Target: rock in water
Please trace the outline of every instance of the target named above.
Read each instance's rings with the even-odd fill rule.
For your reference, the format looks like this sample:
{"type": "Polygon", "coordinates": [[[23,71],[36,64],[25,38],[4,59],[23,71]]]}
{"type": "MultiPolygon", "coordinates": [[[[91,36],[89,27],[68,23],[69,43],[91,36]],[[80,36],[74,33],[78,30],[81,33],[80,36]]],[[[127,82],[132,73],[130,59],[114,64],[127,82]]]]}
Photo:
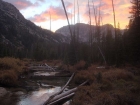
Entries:
{"type": "Polygon", "coordinates": [[[7,90],[5,88],[1,87],[0,88],[0,97],[4,96],[7,92],[7,90]]]}

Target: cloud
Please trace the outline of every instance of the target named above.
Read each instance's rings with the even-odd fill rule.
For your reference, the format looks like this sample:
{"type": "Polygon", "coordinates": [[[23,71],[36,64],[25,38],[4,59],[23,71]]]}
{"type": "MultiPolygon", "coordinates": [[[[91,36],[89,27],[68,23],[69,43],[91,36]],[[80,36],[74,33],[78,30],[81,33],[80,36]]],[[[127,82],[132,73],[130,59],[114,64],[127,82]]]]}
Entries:
{"type": "Polygon", "coordinates": [[[33,5],[33,4],[28,1],[23,1],[25,2],[21,1],[16,1],[14,4],[19,10],[27,8],[33,5]]]}
{"type": "MultiPolygon", "coordinates": [[[[112,0],[102,0],[102,2],[108,5],[112,5],[112,0]]],[[[120,3],[122,1],[120,0],[113,0],[113,2],[115,5],[120,3]]]]}
{"type": "Polygon", "coordinates": [[[70,2],[68,1],[65,1],[65,5],[67,9],[74,7],[72,6],[74,5],[70,2]]]}
{"type": "MultiPolygon", "coordinates": [[[[25,9],[29,7],[35,7],[39,6],[38,2],[33,3],[27,0],[3,0],[12,4],[20,10],[25,9]]],[[[37,0],[43,2],[45,0],[37,0]]]]}
{"type": "Polygon", "coordinates": [[[112,9],[112,6],[110,5],[104,4],[100,6],[100,9],[103,10],[108,9],[112,9]]]}
{"type": "Polygon", "coordinates": [[[44,2],[45,2],[45,0],[39,0],[37,1],[44,2]]]}
{"type": "MultiPolygon", "coordinates": [[[[65,20],[66,19],[64,11],[62,7],[55,7],[51,6],[50,8],[40,14],[33,16],[35,17],[30,18],[31,21],[36,22],[43,22],[51,20],[50,19],[50,13],[51,15],[51,19],[52,21],[61,20],[65,20]]],[[[69,16],[72,14],[68,13],[68,17],[69,16]]]]}
{"type": "MultiPolygon", "coordinates": [[[[117,1],[114,1],[115,7],[116,20],[117,24],[119,22],[121,26],[121,28],[125,28],[125,27],[128,23],[129,22],[129,18],[128,17],[130,16],[129,12],[129,8],[131,5],[131,3],[127,0],[121,0],[123,1],[119,0],[115,0],[117,1]]],[[[101,7],[100,5],[101,15],[102,19],[104,24],[105,24],[109,23],[113,25],[113,12],[112,7],[111,0],[102,0],[101,7]]],[[[86,7],[85,11],[86,12],[82,15],[84,24],[86,21],[86,24],[89,20],[89,14],[88,9],[89,11],[88,7],[86,7]]],[[[95,21],[95,19],[92,7],[91,8],[91,14],[92,24],[95,24],[94,19],[95,21]]],[[[94,3],[98,5],[95,5],[98,11],[99,9],[99,3],[97,2],[94,3]]]]}

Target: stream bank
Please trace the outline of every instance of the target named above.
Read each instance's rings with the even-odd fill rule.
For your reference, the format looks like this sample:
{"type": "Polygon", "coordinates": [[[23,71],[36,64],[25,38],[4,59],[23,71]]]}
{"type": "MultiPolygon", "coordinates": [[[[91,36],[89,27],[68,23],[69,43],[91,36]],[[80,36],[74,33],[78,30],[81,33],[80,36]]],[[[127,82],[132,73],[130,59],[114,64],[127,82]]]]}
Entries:
{"type": "MultiPolygon", "coordinates": [[[[38,70],[34,71],[29,71],[27,74],[21,75],[19,82],[19,86],[17,87],[3,88],[2,86],[0,89],[0,101],[2,105],[36,105],[41,105],[52,95],[61,90],[61,88],[67,81],[71,73],[63,72],[63,73],[59,71],[55,72],[47,71],[38,70]]],[[[67,105],[70,103],[68,102],[67,102],[63,105],[67,105]]]]}

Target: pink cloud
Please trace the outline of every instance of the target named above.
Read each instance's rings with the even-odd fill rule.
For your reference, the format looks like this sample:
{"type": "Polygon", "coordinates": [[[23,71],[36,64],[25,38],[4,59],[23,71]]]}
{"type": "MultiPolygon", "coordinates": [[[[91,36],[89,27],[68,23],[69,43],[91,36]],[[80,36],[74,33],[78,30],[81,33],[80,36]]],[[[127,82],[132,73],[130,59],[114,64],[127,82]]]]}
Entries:
{"type": "MultiPolygon", "coordinates": [[[[60,20],[65,20],[66,19],[64,11],[62,7],[54,7],[52,6],[44,12],[38,15],[36,15],[32,18],[29,19],[32,20],[34,22],[43,22],[51,20],[50,19],[50,15],[51,13],[51,18],[53,21],[60,20]]],[[[68,13],[68,17],[69,16],[72,14],[68,13]]]]}
{"type": "MultiPolygon", "coordinates": [[[[114,0],[115,7],[116,20],[117,24],[119,22],[121,26],[121,28],[125,28],[125,26],[129,23],[129,19],[128,17],[130,16],[129,11],[130,10],[129,7],[131,7],[131,3],[127,0],[122,0],[124,1],[119,0],[115,0],[117,1],[114,0]]],[[[100,8],[101,12],[101,16],[104,24],[105,24],[109,23],[113,25],[113,12],[112,7],[111,0],[102,0],[103,2],[101,4],[100,8]]],[[[85,22],[89,21],[89,17],[88,14],[89,16],[88,12],[88,8],[86,8],[86,11],[84,15],[83,13],[83,19],[85,22]]],[[[95,21],[94,17],[95,18],[94,16],[93,9],[91,9],[92,13],[91,11],[92,17],[92,23],[95,24],[94,19],[95,21]]],[[[96,6],[98,10],[99,6],[98,4],[98,8],[97,6],[96,6]]],[[[97,4],[99,3],[95,3],[97,4]]]]}
{"type": "Polygon", "coordinates": [[[105,4],[101,6],[100,5],[100,10],[111,9],[112,9],[112,6],[110,5],[105,4]]]}
{"type": "MultiPolygon", "coordinates": [[[[108,5],[112,5],[112,0],[101,0],[108,5]]],[[[115,5],[120,3],[122,1],[120,0],[113,0],[113,2],[115,5]]]]}
{"type": "Polygon", "coordinates": [[[13,4],[15,4],[17,8],[21,9],[31,6],[29,5],[33,5],[29,2],[26,2],[18,1],[13,4]]]}
{"type": "MultiPolygon", "coordinates": [[[[35,4],[32,3],[28,0],[3,0],[12,4],[19,9],[19,10],[28,8],[29,7],[34,7],[39,6],[38,2],[33,3],[35,4]]],[[[38,1],[43,2],[45,0],[40,0],[38,1]]]]}
{"type": "Polygon", "coordinates": [[[66,1],[65,4],[66,8],[69,9],[73,7],[73,4],[70,2],[66,1]]]}

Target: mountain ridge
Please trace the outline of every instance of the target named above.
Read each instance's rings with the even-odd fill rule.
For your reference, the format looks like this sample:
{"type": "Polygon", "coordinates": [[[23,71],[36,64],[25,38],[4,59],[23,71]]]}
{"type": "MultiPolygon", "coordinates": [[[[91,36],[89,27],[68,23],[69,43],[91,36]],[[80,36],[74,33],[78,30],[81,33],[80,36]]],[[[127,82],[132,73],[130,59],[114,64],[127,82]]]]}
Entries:
{"type": "MultiPolygon", "coordinates": [[[[88,42],[89,38],[89,31],[90,25],[88,24],[82,23],[78,23],[74,25],[70,25],[72,32],[73,32],[73,34],[75,29],[75,33],[79,33],[79,37],[80,41],[83,42],[88,42]],[[79,29],[79,32],[78,31],[79,29]]],[[[115,33],[114,30],[115,30],[113,26],[110,24],[107,24],[100,26],[101,34],[100,32],[101,35],[105,34],[106,36],[107,32],[108,29],[111,30],[112,36],[115,37],[115,33]]],[[[68,25],[66,26],[64,26],[55,31],[55,33],[57,33],[61,34],[66,37],[70,39],[70,33],[68,25]]],[[[96,26],[92,25],[91,26],[92,31],[93,35],[96,29],[96,26]]],[[[125,32],[123,31],[125,30],[121,30],[121,33],[125,32]]]]}
{"type": "MultiPolygon", "coordinates": [[[[16,7],[9,3],[0,0],[0,31],[1,43],[5,43],[10,44],[14,46],[18,46],[17,45],[15,42],[18,42],[18,45],[22,46],[23,47],[27,47],[25,40],[21,40],[30,38],[35,37],[36,41],[38,39],[45,40],[47,42],[53,43],[51,42],[58,43],[62,41],[62,40],[60,36],[46,29],[42,29],[41,27],[37,26],[32,22],[31,21],[24,18],[24,17],[19,11],[16,7]],[[28,38],[25,38],[26,36],[28,38]],[[55,37],[56,36],[58,37],[55,37]]],[[[34,43],[35,41],[32,40],[30,44],[34,43]]],[[[29,44],[28,46],[30,46],[29,44]]]]}

